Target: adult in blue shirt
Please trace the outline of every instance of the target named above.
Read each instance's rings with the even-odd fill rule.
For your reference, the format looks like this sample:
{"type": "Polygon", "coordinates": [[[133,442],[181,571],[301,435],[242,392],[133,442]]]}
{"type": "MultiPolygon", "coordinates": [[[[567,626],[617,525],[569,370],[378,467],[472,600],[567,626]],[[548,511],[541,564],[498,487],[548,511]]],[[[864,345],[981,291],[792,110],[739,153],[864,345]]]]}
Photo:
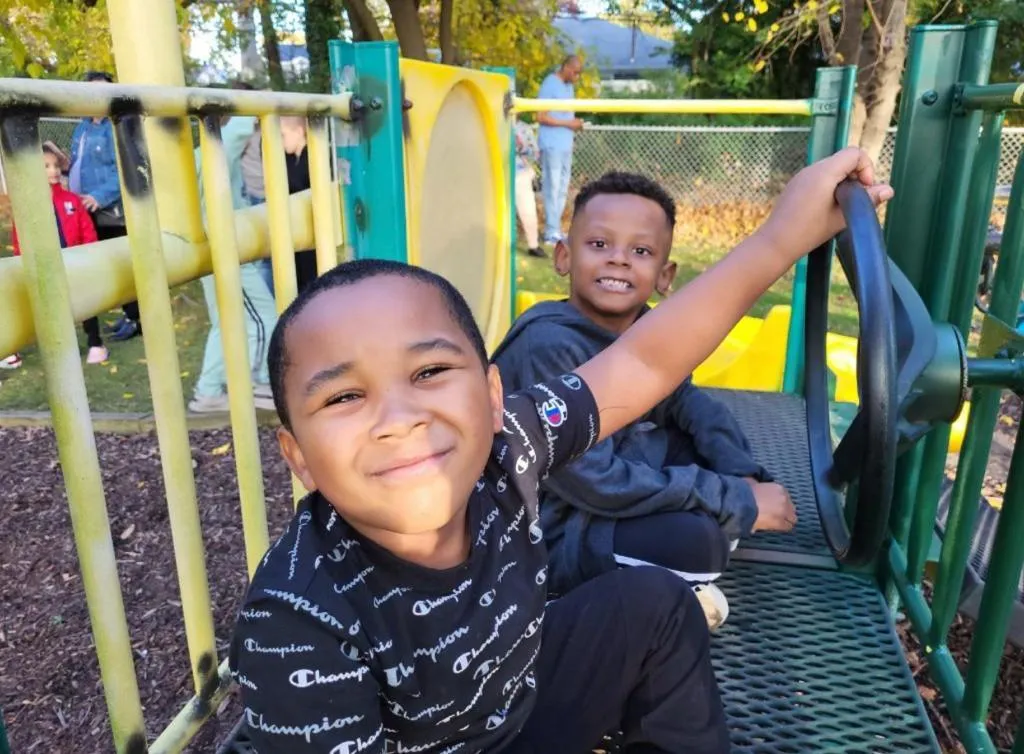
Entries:
{"type": "MultiPolygon", "coordinates": [[[[545,215],[545,226],[544,241],[554,244],[562,238],[561,221],[567,198],[571,172],[574,134],[583,127],[583,122],[571,112],[540,112],[537,118],[539,124],[538,143],[540,154],[542,181],[542,197],[545,215]]],[[[582,63],[579,57],[570,54],[556,72],[549,74],[542,83],[538,96],[542,99],[573,99],[575,95],[574,87],[582,70],[582,63]]]]}
{"type": "MultiPolygon", "coordinates": [[[[69,187],[72,192],[79,194],[96,227],[98,240],[102,241],[127,235],[117,163],[113,126],[108,117],[89,117],[82,119],[76,127],[71,140],[71,166],[69,176],[69,187]]],[[[133,301],[124,306],[124,315],[111,329],[111,340],[125,340],[141,334],[138,304],[133,301]]],[[[89,71],[84,78],[89,83],[109,84],[113,82],[111,75],[102,71],[89,71]]]]}

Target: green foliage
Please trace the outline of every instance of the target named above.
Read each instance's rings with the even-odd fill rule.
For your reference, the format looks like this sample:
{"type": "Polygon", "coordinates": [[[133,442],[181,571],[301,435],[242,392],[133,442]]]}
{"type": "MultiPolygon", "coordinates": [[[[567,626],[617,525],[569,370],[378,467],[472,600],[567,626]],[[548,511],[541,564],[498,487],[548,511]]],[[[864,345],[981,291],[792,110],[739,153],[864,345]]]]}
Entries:
{"type": "Polygon", "coordinates": [[[87,70],[95,68],[113,71],[113,62],[105,1],[100,0],[91,7],[79,0],[0,0],[0,75],[39,78],[46,77],[70,79],[80,78],[87,70]]]}

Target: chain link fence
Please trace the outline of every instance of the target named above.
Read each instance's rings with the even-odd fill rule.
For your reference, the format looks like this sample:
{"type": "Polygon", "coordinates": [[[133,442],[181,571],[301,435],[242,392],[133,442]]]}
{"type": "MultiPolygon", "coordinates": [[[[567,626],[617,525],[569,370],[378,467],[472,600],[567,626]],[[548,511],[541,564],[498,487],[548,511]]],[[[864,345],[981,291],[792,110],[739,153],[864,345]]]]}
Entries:
{"type": "MultiPolygon", "coordinates": [[[[749,231],[748,227],[737,226],[731,233],[716,220],[732,221],[739,213],[755,219],[766,213],[770,203],[792,175],[804,165],[810,129],[800,127],[712,127],[590,126],[578,134],[574,152],[572,191],[610,170],[625,170],[650,176],[664,187],[681,206],[680,219],[684,234],[686,223],[711,229],[717,240],[735,243],[749,231]]],[[[1005,220],[1006,200],[1016,164],[1024,147],[1024,128],[1008,128],[1003,130],[996,199],[991,225],[1001,229],[1005,220]]],[[[887,179],[891,170],[895,141],[895,128],[888,135],[879,158],[878,172],[881,179],[887,179]]]]}

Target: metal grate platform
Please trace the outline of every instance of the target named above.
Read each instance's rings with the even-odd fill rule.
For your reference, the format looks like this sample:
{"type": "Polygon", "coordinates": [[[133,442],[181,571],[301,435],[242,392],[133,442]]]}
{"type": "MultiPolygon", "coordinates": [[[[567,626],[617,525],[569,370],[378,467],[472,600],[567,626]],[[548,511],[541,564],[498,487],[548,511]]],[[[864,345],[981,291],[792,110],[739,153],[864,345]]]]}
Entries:
{"type": "Polygon", "coordinates": [[[759,533],[741,543],[743,547],[819,555],[832,555],[821,531],[816,495],[811,478],[804,399],[799,396],[776,393],[706,389],[706,393],[726,406],[743,429],[752,446],[755,458],[790,492],[798,512],[798,522],[792,533],[759,533]]]}
{"type": "Polygon", "coordinates": [[[846,753],[853,754],[914,754],[939,751],[880,594],[870,581],[833,571],[737,562],[717,582],[730,601],[730,617],[712,641],[713,664],[727,707],[733,752],[768,754],[846,753]]]}

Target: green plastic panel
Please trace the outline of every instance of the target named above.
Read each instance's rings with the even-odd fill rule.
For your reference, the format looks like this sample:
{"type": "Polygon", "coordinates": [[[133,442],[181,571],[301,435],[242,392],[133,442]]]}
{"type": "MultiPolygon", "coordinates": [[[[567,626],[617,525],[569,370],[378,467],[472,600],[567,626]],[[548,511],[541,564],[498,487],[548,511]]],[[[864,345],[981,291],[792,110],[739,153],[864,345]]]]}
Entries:
{"type": "Polygon", "coordinates": [[[797,509],[798,522],[792,533],[759,533],[742,541],[741,547],[819,555],[832,555],[821,531],[816,494],[811,479],[805,405],[802,396],[780,393],[750,392],[710,389],[707,394],[723,403],[740,425],[751,444],[754,456],[790,493],[797,509]]]}

